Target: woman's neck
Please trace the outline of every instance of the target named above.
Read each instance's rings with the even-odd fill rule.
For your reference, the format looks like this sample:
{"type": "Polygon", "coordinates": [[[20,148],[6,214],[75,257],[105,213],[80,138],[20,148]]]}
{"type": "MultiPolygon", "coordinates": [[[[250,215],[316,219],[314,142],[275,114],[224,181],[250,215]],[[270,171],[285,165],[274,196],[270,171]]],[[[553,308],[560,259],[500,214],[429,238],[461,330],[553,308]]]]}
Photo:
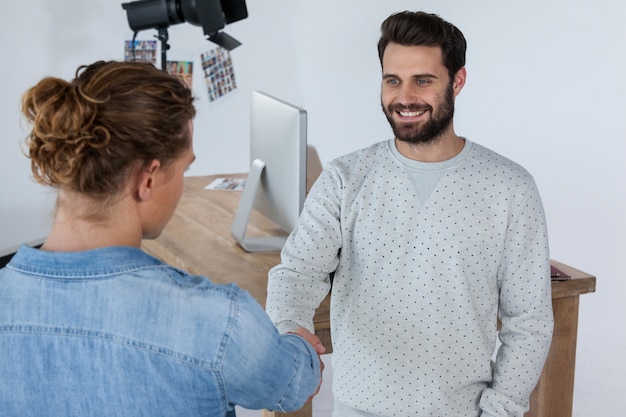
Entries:
{"type": "Polygon", "coordinates": [[[118,200],[110,202],[98,202],[74,192],[60,190],[57,202],[55,217],[51,230],[42,247],[43,250],[65,252],[73,252],[112,246],[129,246],[140,247],[142,235],[140,223],[135,215],[132,206],[132,201],[124,197],[118,200]]]}

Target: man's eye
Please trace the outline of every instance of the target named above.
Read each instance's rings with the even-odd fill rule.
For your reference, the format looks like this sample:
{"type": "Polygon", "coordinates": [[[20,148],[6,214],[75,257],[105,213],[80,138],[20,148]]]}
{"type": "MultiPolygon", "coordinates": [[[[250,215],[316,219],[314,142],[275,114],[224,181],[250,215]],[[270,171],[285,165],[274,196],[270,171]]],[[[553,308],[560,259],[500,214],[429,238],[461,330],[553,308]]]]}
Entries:
{"type": "Polygon", "coordinates": [[[399,81],[396,79],[388,79],[387,82],[387,84],[391,85],[395,85],[399,84],[399,81]]]}
{"type": "Polygon", "coordinates": [[[425,85],[429,84],[430,81],[427,79],[418,79],[417,82],[418,85],[425,85]]]}

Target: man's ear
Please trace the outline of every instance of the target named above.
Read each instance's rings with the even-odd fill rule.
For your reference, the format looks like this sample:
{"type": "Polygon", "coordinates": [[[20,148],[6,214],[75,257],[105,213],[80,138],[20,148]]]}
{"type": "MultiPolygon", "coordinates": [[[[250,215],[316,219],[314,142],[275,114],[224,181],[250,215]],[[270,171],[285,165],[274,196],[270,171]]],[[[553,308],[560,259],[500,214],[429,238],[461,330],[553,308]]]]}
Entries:
{"type": "Polygon", "coordinates": [[[147,201],[151,199],[154,191],[155,181],[155,175],[161,166],[159,161],[155,159],[146,167],[139,170],[138,179],[137,194],[137,198],[141,201],[147,201]]]}
{"type": "Polygon", "coordinates": [[[459,94],[463,87],[465,83],[466,79],[466,71],[465,67],[462,67],[455,75],[453,82],[454,95],[456,96],[459,94]]]}

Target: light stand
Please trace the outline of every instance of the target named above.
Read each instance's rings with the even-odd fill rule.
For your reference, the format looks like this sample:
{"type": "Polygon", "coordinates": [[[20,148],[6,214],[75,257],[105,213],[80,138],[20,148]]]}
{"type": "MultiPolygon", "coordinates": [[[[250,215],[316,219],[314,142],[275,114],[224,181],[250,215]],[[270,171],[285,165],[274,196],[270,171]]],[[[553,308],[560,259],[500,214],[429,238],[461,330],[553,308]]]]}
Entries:
{"type": "Polygon", "coordinates": [[[167,28],[158,28],[158,35],[154,36],[161,41],[161,66],[162,70],[167,72],[167,51],[170,47],[167,42],[169,38],[168,37],[168,33],[167,28]]]}

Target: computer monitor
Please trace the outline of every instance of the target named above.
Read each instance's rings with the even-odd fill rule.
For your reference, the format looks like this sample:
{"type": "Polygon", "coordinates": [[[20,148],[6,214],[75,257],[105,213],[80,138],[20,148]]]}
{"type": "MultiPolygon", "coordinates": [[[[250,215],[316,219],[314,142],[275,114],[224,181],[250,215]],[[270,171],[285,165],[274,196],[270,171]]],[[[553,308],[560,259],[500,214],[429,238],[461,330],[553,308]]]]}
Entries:
{"type": "Polygon", "coordinates": [[[251,102],[250,135],[250,156],[251,166],[231,230],[231,234],[243,249],[249,252],[280,250],[286,241],[287,235],[262,237],[246,237],[248,222],[253,209],[258,211],[281,228],[284,232],[289,233],[295,228],[306,197],[307,179],[307,112],[303,109],[259,91],[253,91],[251,102]]]}

